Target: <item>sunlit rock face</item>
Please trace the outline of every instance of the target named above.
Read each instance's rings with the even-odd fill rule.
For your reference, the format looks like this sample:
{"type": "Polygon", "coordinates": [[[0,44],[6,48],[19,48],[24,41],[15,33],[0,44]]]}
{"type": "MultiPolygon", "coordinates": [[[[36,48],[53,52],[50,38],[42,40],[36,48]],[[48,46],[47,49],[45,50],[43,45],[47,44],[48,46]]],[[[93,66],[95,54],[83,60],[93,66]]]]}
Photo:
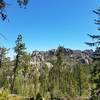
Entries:
{"type": "Polygon", "coordinates": [[[38,51],[33,51],[32,56],[33,63],[34,62],[44,62],[45,61],[44,58],[44,53],[38,51]]]}
{"type": "MultiPolygon", "coordinates": [[[[53,67],[53,65],[49,62],[46,60],[46,52],[42,51],[33,51],[32,55],[32,59],[31,62],[32,66],[37,68],[37,70],[38,70],[44,67],[45,66],[47,66],[49,69],[53,67]]],[[[48,54],[48,53],[47,52],[47,54],[48,54]]]]}
{"type": "MultiPolygon", "coordinates": [[[[74,62],[79,62],[83,64],[90,64],[92,62],[92,58],[93,50],[83,50],[85,51],[77,50],[72,50],[68,48],[64,48],[64,61],[67,62],[71,61],[74,62]]],[[[49,69],[51,65],[52,67],[51,61],[56,61],[57,60],[56,53],[57,49],[51,49],[53,50],[43,51],[33,51],[32,56],[32,63],[34,64],[38,64],[38,66],[42,66],[42,64],[45,64],[43,63],[47,64],[48,67],[49,65],[49,69]]]]}

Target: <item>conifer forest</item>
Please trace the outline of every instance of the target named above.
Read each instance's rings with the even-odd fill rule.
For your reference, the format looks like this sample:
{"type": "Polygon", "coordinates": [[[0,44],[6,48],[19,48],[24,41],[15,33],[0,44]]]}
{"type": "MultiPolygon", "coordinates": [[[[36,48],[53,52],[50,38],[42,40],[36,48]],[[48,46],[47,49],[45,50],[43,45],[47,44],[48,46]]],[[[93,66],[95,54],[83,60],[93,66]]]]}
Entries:
{"type": "MultiPolygon", "coordinates": [[[[24,31],[26,27],[24,28],[23,26],[23,31],[17,30],[18,33],[16,33],[17,34],[16,39],[14,38],[14,42],[13,43],[10,42],[12,44],[12,48],[7,45],[6,47],[5,44],[7,44],[7,41],[9,45],[9,42],[12,39],[13,40],[13,38],[10,38],[6,36],[5,33],[3,33],[1,26],[3,26],[5,28],[4,26],[4,23],[6,25],[8,23],[8,27],[9,27],[9,23],[12,23],[15,20],[14,17],[10,17],[12,15],[9,13],[9,7],[13,5],[17,6],[17,10],[19,10],[20,13],[20,10],[22,10],[22,13],[28,12],[30,9],[31,1],[35,1],[35,0],[14,0],[14,3],[13,0],[0,0],[0,41],[5,41],[5,44],[3,45],[2,42],[0,42],[0,100],[100,100],[100,8],[97,6],[97,8],[94,9],[91,8],[91,11],[90,11],[93,14],[93,16],[97,16],[92,19],[94,23],[93,24],[99,28],[95,29],[99,34],[94,33],[94,34],[87,33],[86,38],[88,38],[86,42],[84,38],[83,44],[90,48],[90,49],[87,48],[84,50],[81,49],[80,51],[79,49],[71,49],[69,47],[67,47],[62,44],[59,44],[60,42],[58,43],[57,48],[48,49],[48,50],[36,50],[34,49],[34,45],[31,43],[31,48],[30,49],[33,48],[33,50],[30,52],[28,51],[29,50],[26,44],[27,41],[24,40],[24,39],[27,38],[29,42],[31,40],[28,38],[28,36],[24,38],[24,31]],[[11,53],[11,49],[12,49],[12,53],[11,53]],[[11,53],[9,57],[9,53],[11,53]],[[27,9],[29,9],[28,11],[27,9]]],[[[23,22],[24,24],[23,24],[24,26],[27,25],[28,28],[30,27],[30,30],[31,30],[32,27],[31,26],[28,27],[27,23],[28,23],[28,21],[25,22],[23,22]]],[[[17,15],[18,17],[15,17],[15,18],[18,18],[17,20],[23,20],[24,18],[22,18],[20,17],[20,15],[17,15]]],[[[14,12],[14,10],[10,11],[14,14],[19,12],[14,12]]],[[[57,0],[61,2],[64,2],[65,0],[57,0]]],[[[72,37],[66,37],[66,39],[68,38],[73,39],[72,37]]],[[[41,4],[42,5],[46,6],[45,3],[41,4]]],[[[22,14],[24,17],[29,16],[29,15],[24,16],[24,14],[22,14]]],[[[33,40],[38,37],[33,37],[33,40]]],[[[49,12],[50,9],[47,7],[48,10],[47,10],[49,12]]],[[[28,19],[31,25],[31,21],[28,19]]],[[[14,23],[18,23],[16,20],[14,23]]],[[[42,1],[42,0],[37,0],[39,2],[39,1],[42,1]]],[[[72,29],[73,32],[76,31],[72,29]]],[[[35,11],[33,11],[33,13],[35,13],[35,11]]],[[[32,21],[31,15],[30,17],[32,21]]],[[[7,34],[6,28],[5,30],[7,34]]],[[[31,31],[29,31],[29,35],[31,31]]],[[[13,33],[9,33],[9,34],[13,34],[13,33]]],[[[46,38],[44,37],[44,41],[46,38]]],[[[47,1],[50,1],[50,0],[47,0],[47,1]]],[[[59,17],[59,20],[60,20],[60,17],[59,17]]],[[[22,22],[19,22],[19,24],[22,22]]],[[[48,42],[51,42],[52,40],[48,42]]],[[[44,2],[45,0],[43,0],[44,2]]],[[[37,4],[36,6],[38,6],[37,4]]],[[[63,6],[61,6],[63,8],[63,6]]],[[[32,12],[33,9],[31,11],[32,12]]],[[[46,10],[45,8],[44,10],[46,10]]],[[[76,10],[75,12],[77,12],[76,10]]],[[[33,21],[32,23],[34,23],[33,21]]],[[[76,24],[78,24],[77,22],[76,24]]],[[[11,29],[9,28],[9,30],[11,29]]],[[[12,8],[15,9],[15,8],[12,8]]],[[[48,18],[49,21],[49,18],[48,18]]],[[[89,29],[92,30],[92,29],[89,29]]],[[[75,41],[72,41],[75,42],[75,41]]],[[[56,2],[58,4],[58,3],[56,2]]],[[[51,8],[53,10],[53,9],[51,8]]],[[[17,26],[16,27],[17,28],[17,26]]],[[[74,35],[73,36],[74,37],[74,35]]],[[[55,39],[56,40],[56,38],[55,39]]]]}

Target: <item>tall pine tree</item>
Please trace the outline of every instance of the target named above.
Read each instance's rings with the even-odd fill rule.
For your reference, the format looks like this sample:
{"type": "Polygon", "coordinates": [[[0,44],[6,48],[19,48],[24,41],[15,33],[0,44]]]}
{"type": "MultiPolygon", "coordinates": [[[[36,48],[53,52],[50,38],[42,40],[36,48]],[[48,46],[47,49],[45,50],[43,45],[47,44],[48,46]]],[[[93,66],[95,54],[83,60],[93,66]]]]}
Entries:
{"type": "Polygon", "coordinates": [[[11,93],[15,92],[14,91],[14,86],[16,78],[17,73],[17,69],[19,65],[20,61],[20,57],[24,54],[25,46],[25,42],[24,44],[22,40],[22,36],[23,35],[19,34],[16,41],[15,40],[16,45],[14,49],[14,50],[16,54],[15,62],[13,72],[13,77],[11,87],[11,93]]]}
{"type": "MultiPolygon", "coordinates": [[[[93,42],[86,42],[87,45],[91,46],[95,46],[96,48],[96,49],[92,56],[93,60],[94,63],[92,68],[91,71],[91,81],[92,87],[91,92],[91,96],[93,100],[97,98],[97,95],[100,90],[100,35],[92,35],[88,34],[91,39],[92,37],[93,42]]],[[[100,9],[99,7],[97,10],[93,11],[99,18],[97,19],[95,19],[95,24],[100,25],[100,9]]],[[[100,27],[98,27],[99,32],[100,31],[100,27]]]]}

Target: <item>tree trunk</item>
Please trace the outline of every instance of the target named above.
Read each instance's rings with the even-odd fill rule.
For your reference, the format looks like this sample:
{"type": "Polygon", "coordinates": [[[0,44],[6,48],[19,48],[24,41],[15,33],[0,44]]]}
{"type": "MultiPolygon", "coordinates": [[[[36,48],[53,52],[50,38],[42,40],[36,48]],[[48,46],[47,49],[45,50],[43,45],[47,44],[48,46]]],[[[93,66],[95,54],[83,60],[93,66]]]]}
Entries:
{"type": "Polygon", "coordinates": [[[13,73],[14,75],[12,79],[11,88],[11,93],[14,93],[14,88],[16,77],[16,73],[19,61],[19,54],[17,54],[16,59],[15,66],[13,70],[13,73]]]}

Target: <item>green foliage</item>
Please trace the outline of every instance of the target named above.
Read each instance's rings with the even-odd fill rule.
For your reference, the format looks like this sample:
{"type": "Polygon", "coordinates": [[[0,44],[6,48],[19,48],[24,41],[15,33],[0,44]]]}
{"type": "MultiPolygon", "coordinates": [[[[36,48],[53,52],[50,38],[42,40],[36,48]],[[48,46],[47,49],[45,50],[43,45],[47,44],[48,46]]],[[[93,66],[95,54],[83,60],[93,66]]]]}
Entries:
{"type": "MultiPolygon", "coordinates": [[[[42,100],[42,98],[48,99],[52,99],[57,98],[55,99],[60,99],[65,97],[74,100],[73,98],[74,98],[77,96],[89,96],[88,90],[89,90],[90,85],[89,81],[90,73],[90,69],[92,70],[91,66],[89,65],[84,65],[76,62],[76,63],[69,61],[71,62],[66,62],[65,58],[64,57],[65,50],[64,47],[61,46],[57,48],[56,55],[57,59],[54,60],[52,64],[54,66],[50,68],[49,68],[47,64],[44,62],[40,62],[34,63],[32,66],[32,59],[31,54],[27,53],[25,50],[25,43],[23,43],[22,36],[19,34],[17,39],[15,43],[16,43],[16,45],[14,49],[16,54],[16,55],[15,59],[11,61],[11,59],[6,56],[6,52],[5,51],[2,57],[2,65],[0,69],[0,87],[4,87],[10,90],[11,92],[24,97],[34,97],[38,99],[36,100],[42,100]]],[[[100,75],[96,76],[99,77],[99,76],[100,75]]],[[[12,98],[14,98],[13,96],[12,98]]],[[[18,96],[17,98],[19,98],[18,96]]]]}
{"type": "Polygon", "coordinates": [[[23,35],[19,34],[16,41],[15,40],[16,45],[14,49],[15,53],[16,53],[16,57],[14,66],[13,71],[13,77],[11,85],[11,93],[14,93],[14,87],[17,74],[17,70],[19,66],[20,62],[20,57],[23,56],[24,53],[26,48],[25,47],[25,42],[24,44],[22,40],[22,36],[23,35]]]}
{"type": "MultiPolygon", "coordinates": [[[[92,81],[90,81],[92,85],[92,87],[90,88],[92,88],[91,92],[91,96],[92,98],[97,97],[97,93],[99,89],[100,91],[100,66],[99,68],[100,64],[100,35],[89,35],[90,39],[91,37],[93,41],[92,43],[86,42],[87,45],[91,46],[95,46],[96,48],[95,52],[93,54],[93,58],[92,56],[94,64],[92,65],[91,74],[91,79],[90,80],[92,81]]],[[[96,20],[95,19],[95,24],[100,25],[100,8],[95,11],[93,11],[94,13],[98,15],[99,18],[96,20]]],[[[100,28],[97,29],[100,30],[100,28]]]]}
{"type": "Polygon", "coordinates": [[[0,89],[0,100],[9,100],[9,96],[7,95],[9,95],[9,91],[6,89],[2,89],[4,88],[0,89]]]}
{"type": "Polygon", "coordinates": [[[16,54],[22,55],[25,49],[25,42],[24,44],[22,40],[22,36],[23,35],[19,34],[16,41],[15,42],[16,46],[15,46],[14,50],[16,54]]]}

